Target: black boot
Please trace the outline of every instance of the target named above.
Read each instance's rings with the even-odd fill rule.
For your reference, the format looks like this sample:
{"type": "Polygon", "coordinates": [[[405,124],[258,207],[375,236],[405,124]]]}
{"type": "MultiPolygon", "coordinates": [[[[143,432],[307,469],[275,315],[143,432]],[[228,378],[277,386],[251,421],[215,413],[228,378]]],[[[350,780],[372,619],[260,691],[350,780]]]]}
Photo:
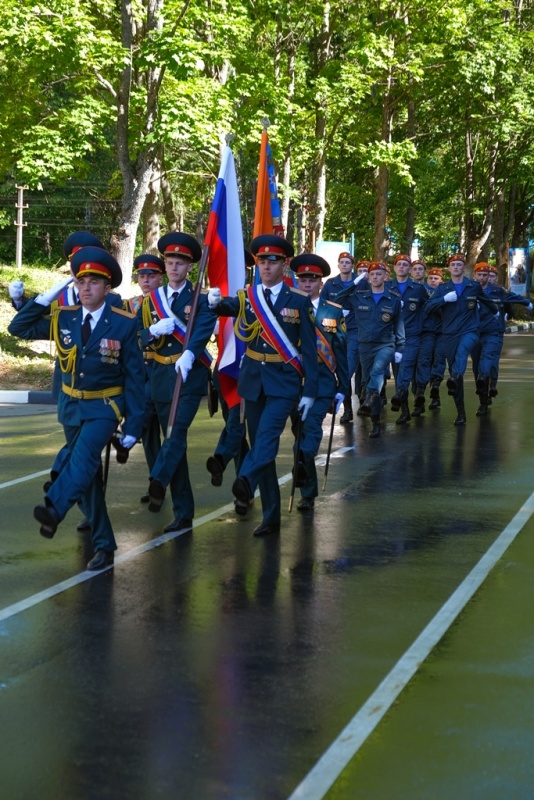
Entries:
{"type": "Polygon", "coordinates": [[[382,408],[386,406],[388,402],[386,392],[387,381],[384,381],[384,383],[380,392],[380,396],[381,406],[382,408]]]}
{"type": "Polygon", "coordinates": [[[414,405],[416,408],[420,407],[424,407],[425,403],[425,386],[421,385],[417,385],[415,393],[414,405]]]}
{"type": "Polygon", "coordinates": [[[435,410],[435,409],[440,407],[441,403],[440,401],[439,390],[437,392],[437,397],[433,397],[430,402],[429,405],[429,410],[435,410]]]}
{"type": "Polygon", "coordinates": [[[456,404],[457,408],[457,416],[454,422],[454,426],[461,426],[465,425],[467,420],[466,418],[465,407],[463,402],[461,403],[459,402],[456,404]]]}
{"type": "Polygon", "coordinates": [[[344,412],[340,419],[340,424],[348,424],[353,421],[353,413],[352,404],[350,400],[344,402],[344,412]]]}
{"type": "Polygon", "coordinates": [[[480,405],[476,413],[476,416],[480,417],[488,415],[488,402],[489,398],[487,394],[480,394],[480,405]]]}
{"type": "Polygon", "coordinates": [[[407,389],[401,389],[396,391],[395,395],[391,398],[391,411],[398,411],[402,406],[403,402],[407,400],[408,394],[407,389]]]}
{"type": "Polygon", "coordinates": [[[498,395],[497,384],[497,379],[495,378],[490,378],[489,389],[489,397],[492,398],[497,396],[498,395]]]}
{"type": "Polygon", "coordinates": [[[419,416],[425,412],[425,386],[417,385],[416,387],[414,403],[414,409],[411,415],[415,417],[419,416]]]}
{"type": "Polygon", "coordinates": [[[374,391],[370,391],[366,396],[361,406],[360,407],[361,415],[366,416],[370,416],[372,412],[372,406],[376,401],[379,397],[378,393],[374,391]]]}
{"type": "Polygon", "coordinates": [[[432,378],[430,385],[430,399],[439,399],[440,396],[439,389],[442,379],[440,378],[432,378]]]}
{"type": "Polygon", "coordinates": [[[411,417],[408,404],[408,400],[406,399],[401,402],[401,413],[396,421],[396,425],[403,425],[410,421],[411,417]]]}
{"type": "Polygon", "coordinates": [[[448,395],[453,396],[456,394],[461,376],[456,375],[452,375],[447,381],[446,386],[447,384],[448,395]]]}
{"type": "Polygon", "coordinates": [[[476,381],[476,392],[479,396],[488,395],[489,391],[489,377],[479,374],[476,381]]]}
{"type": "Polygon", "coordinates": [[[379,415],[372,414],[371,418],[373,425],[371,432],[369,434],[369,438],[376,438],[380,436],[381,428],[380,418],[379,415]]]}

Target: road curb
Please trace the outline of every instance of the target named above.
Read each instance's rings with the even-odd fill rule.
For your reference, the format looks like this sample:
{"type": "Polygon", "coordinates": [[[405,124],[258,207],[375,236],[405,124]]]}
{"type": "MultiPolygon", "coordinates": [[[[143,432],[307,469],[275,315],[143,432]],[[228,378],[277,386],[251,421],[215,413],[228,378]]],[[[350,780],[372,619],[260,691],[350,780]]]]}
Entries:
{"type": "Polygon", "coordinates": [[[527,323],[519,323],[516,325],[509,326],[505,328],[505,333],[515,333],[521,331],[530,330],[534,328],[534,323],[529,322],[527,323]]]}
{"type": "Polygon", "coordinates": [[[11,404],[34,404],[55,405],[56,401],[53,397],[51,391],[35,391],[31,390],[25,391],[14,390],[12,391],[0,391],[0,403],[11,404]]]}

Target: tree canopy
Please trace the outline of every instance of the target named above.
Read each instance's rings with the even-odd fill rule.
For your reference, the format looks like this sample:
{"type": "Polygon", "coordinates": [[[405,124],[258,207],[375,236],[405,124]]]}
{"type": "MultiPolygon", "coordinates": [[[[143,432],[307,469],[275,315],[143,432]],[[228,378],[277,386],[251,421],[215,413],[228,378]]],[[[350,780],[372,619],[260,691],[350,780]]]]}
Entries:
{"type": "Polygon", "coordinates": [[[179,227],[201,236],[207,220],[225,134],[231,131],[241,191],[244,231],[251,234],[262,118],[270,118],[269,138],[277,165],[284,226],[299,249],[312,247],[316,239],[355,235],[356,256],[380,258],[418,243],[423,257],[440,264],[454,248],[467,252],[471,264],[482,255],[504,262],[507,243],[526,246],[534,207],[533,160],[533,10],[531,0],[360,0],[310,0],[306,3],[259,0],[51,0],[46,6],[32,0],[6,0],[0,9],[0,86],[4,103],[0,118],[1,256],[14,258],[12,210],[16,184],[28,186],[30,225],[25,233],[32,253],[58,258],[61,239],[75,227],[89,227],[108,241],[127,271],[135,250],[154,248],[161,229],[179,227]]]}

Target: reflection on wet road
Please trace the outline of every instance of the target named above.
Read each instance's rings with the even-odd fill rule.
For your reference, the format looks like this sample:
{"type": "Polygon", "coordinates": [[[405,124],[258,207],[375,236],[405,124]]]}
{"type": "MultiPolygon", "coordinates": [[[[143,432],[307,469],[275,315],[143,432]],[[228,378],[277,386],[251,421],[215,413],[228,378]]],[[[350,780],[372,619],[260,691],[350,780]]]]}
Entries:
{"type": "MultiPolygon", "coordinates": [[[[199,508],[194,532],[150,546],[171,518],[167,502],[159,515],[149,514],[137,500],[146,488],[147,473],[140,447],[123,468],[112,463],[109,502],[120,554],[141,548],[112,570],[75,585],[0,622],[0,765],[5,796],[11,798],[220,798],[287,799],[508,524],[532,492],[532,369],[534,341],[528,334],[507,337],[501,390],[487,419],[477,419],[473,384],[468,385],[468,426],[455,429],[452,401],[399,429],[390,410],[382,438],[369,441],[365,420],[335,431],[334,449],[348,448],[331,462],[326,490],[311,516],[285,512],[280,539],[255,540],[251,534],[262,513],[255,507],[247,520],[236,519],[232,511],[229,473],[221,489],[212,488],[204,468],[221,421],[202,410],[190,436],[191,478],[199,508]]],[[[327,795],[350,798],[449,798],[469,798],[528,797],[534,776],[524,754],[533,750],[534,720],[523,712],[521,748],[509,747],[510,726],[493,723],[490,742],[476,719],[478,678],[487,704],[496,703],[506,688],[517,704],[532,653],[526,611],[530,598],[528,537],[533,525],[529,523],[327,795]],[[490,646],[501,626],[515,665],[496,668],[497,653],[490,646]],[[493,691],[481,652],[491,653],[493,677],[506,683],[493,691]],[[460,663],[470,679],[471,705],[455,670],[460,663]],[[502,793],[504,776],[516,775],[516,792],[502,793]],[[496,619],[501,608],[511,613],[496,619]]],[[[51,543],[40,538],[30,511],[41,498],[42,476],[2,488],[1,608],[6,608],[82,572],[89,545],[76,531],[77,512],[72,510],[51,543]]],[[[1,416],[2,483],[47,469],[62,440],[54,415],[10,416],[1,416]]],[[[279,476],[290,474],[292,444],[286,435],[278,461],[279,476]]]]}

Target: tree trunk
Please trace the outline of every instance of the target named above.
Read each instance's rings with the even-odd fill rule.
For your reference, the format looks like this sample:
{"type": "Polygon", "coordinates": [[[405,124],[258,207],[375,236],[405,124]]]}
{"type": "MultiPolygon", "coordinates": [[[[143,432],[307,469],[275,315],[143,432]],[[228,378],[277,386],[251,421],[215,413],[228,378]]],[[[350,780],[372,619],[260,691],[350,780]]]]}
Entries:
{"type": "Polygon", "coordinates": [[[166,231],[181,230],[183,226],[183,219],[181,224],[178,223],[177,216],[174,205],[172,193],[165,166],[164,150],[163,146],[160,154],[161,172],[161,190],[163,205],[163,212],[166,224],[166,231]]]}
{"type": "Polygon", "coordinates": [[[157,253],[157,243],[160,237],[159,208],[159,201],[161,182],[161,165],[158,160],[156,164],[156,170],[153,174],[150,184],[143,211],[143,252],[157,253]]]}
{"type": "MultiPolygon", "coordinates": [[[[327,118],[326,113],[326,102],[319,98],[316,104],[315,113],[315,131],[316,155],[311,171],[309,226],[311,244],[322,238],[326,213],[326,161],[325,157],[327,118]]],[[[316,50],[316,63],[315,76],[318,77],[330,58],[331,35],[330,24],[330,4],[329,0],[323,0],[323,13],[322,26],[316,50]]]]}
{"type": "Polygon", "coordinates": [[[470,192],[467,207],[467,223],[468,238],[466,255],[467,259],[466,266],[468,273],[472,269],[492,232],[496,182],[495,175],[499,146],[498,142],[493,142],[490,148],[487,176],[486,197],[484,215],[481,225],[477,229],[472,211],[472,205],[474,198],[473,165],[472,150],[467,153],[471,160],[470,166],[471,170],[469,177],[472,185],[468,186],[470,192]]]}
{"type": "MultiPolygon", "coordinates": [[[[387,165],[383,163],[376,169],[375,192],[375,212],[373,258],[377,260],[386,260],[390,244],[390,240],[386,230],[388,203],[389,169],[387,165]]],[[[391,139],[393,115],[391,91],[392,85],[392,74],[391,69],[387,72],[386,88],[383,99],[381,137],[383,143],[390,144],[391,139]]]]}
{"type": "MultiPolygon", "coordinates": [[[[403,251],[409,255],[411,254],[415,233],[415,206],[414,202],[415,198],[414,186],[410,186],[407,191],[408,203],[402,246],[403,251]]],[[[415,104],[413,100],[409,100],[407,110],[407,136],[412,142],[415,141],[415,104]]]]}
{"type": "MultiPolygon", "coordinates": [[[[282,181],[283,185],[282,193],[281,216],[281,222],[287,237],[288,233],[288,227],[290,200],[291,161],[291,143],[289,140],[286,146],[285,155],[283,163],[282,181]]],[[[288,54],[288,92],[287,96],[288,106],[288,114],[290,118],[289,129],[292,129],[293,104],[295,89],[295,52],[292,48],[288,54]]]]}

